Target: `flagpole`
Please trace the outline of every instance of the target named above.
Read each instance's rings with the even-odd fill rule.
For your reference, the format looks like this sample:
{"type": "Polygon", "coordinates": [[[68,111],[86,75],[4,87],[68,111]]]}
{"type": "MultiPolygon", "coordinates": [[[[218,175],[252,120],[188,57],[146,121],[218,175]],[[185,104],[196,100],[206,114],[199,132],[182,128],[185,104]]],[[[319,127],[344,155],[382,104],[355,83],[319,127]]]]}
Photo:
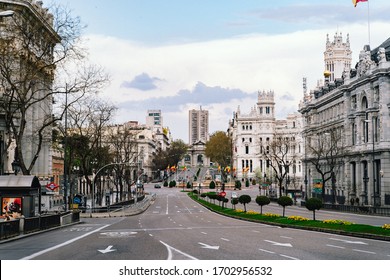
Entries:
{"type": "Polygon", "coordinates": [[[368,21],[368,43],[369,47],[371,45],[370,43],[371,39],[370,30],[370,10],[369,5],[370,7],[370,1],[367,1],[368,6],[367,4],[368,9],[367,7],[368,21]]]}

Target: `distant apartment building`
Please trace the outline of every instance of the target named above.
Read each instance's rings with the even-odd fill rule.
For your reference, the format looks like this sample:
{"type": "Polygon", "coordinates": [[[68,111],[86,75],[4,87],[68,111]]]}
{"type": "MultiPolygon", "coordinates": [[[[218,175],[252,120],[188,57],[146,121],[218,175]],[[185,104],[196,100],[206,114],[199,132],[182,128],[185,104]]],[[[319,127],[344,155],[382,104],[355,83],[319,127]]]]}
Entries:
{"type": "Polygon", "coordinates": [[[201,106],[200,110],[190,110],[189,113],[189,144],[192,145],[200,141],[204,143],[206,143],[209,139],[209,113],[207,110],[203,110],[201,106]]]}
{"type": "Polygon", "coordinates": [[[162,150],[166,150],[169,147],[171,140],[170,130],[166,127],[163,126],[163,120],[162,111],[160,110],[149,110],[147,111],[146,122],[146,127],[147,127],[152,131],[155,136],[155,137],[159,143],[159,147],[158,148],[162,150]]]}
{"type": "Polygon", "coordinates": [[[163,125],[163,119],[161,110],[148,110],[147,113],[146,122],[146,126],[150,127],[155,132],[159,130],[162,131],[163,125]]]}

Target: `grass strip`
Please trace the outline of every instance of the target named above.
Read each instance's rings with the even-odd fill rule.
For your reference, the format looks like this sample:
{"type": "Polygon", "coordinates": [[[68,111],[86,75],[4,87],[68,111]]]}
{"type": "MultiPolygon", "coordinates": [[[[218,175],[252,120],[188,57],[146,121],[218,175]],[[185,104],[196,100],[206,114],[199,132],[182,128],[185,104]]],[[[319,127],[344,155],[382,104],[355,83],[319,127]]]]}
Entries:
{"type": "Polygon", "coordinates": [[[196,194],[189,192],[188,194],[192,199],[213,211],[230,217],[256,222],[259,222],[274,225],[304,229],[309,230],[318,230],[340,234],[353,235],[361,237],[372,238],[390,241],[390,230],[381,227],[361,224],[355,224],[337,220],[329,220],[325,221],[315,220],[300,220],[299,217],[293,218],[283,217],[279,215],[267,213],[262,214],[250,211],[247,212],[239,211],[229,208],[220,206],[205,200],[196,194]]]}

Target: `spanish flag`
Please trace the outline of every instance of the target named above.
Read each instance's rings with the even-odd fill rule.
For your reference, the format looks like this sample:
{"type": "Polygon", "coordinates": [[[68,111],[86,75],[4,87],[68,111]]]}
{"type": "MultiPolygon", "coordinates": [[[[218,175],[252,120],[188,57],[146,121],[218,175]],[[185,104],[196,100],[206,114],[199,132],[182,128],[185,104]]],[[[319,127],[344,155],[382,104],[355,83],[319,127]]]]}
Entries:
{"type": "Polygon", "coordinates": [[[352,2],[354,5],[355,8],[357,5],[357,3],[362,2],[368,2],[368,0],[352,0],[352,2]]]}

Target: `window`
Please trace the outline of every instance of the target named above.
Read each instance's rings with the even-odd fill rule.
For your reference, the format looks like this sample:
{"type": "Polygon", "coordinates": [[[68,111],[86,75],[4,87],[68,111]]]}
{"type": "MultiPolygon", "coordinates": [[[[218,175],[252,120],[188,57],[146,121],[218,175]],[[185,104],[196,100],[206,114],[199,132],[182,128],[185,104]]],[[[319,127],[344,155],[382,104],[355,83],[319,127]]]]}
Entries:
{"type": "Polygon", "coordinates": [[[246,146],[245,149],[246,154],[249,154],[249,146],[246,146]]]}
{"type": "Polygon", "coordinates": [[[379,119],[378,117],[374,117],[373,119],[374,139],[375,142],[378,142],[378,140],[380,137],[379,123],[379,119]]]}
{"type": "Polygon", "coordinates": [[[351,109],[354,110],[357,108],[357,101],[356,96],[352,96],[351,99],[351,109]]]}

